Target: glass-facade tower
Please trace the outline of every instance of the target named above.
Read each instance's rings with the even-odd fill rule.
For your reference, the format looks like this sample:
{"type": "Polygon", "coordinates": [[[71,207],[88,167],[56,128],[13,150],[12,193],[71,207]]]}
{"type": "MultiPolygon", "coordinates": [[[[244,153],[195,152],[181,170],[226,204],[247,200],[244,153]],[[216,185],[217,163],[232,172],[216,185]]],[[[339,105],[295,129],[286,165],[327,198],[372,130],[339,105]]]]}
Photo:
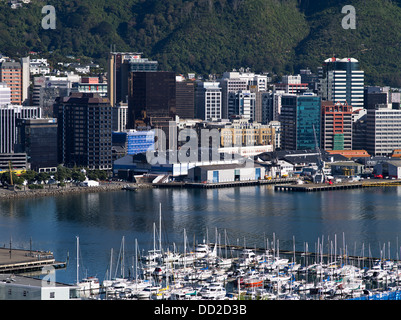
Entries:
{"type": "Polygon", "coordinates": [[[321,98],[317,96],[311,95],[298,96],[292,95],[287,95],[282,97],[281,121],[282,127],[282,148],[286,150],[312,150],[316,148],[316,143],[320,148],[321,114],[321,98]]]}

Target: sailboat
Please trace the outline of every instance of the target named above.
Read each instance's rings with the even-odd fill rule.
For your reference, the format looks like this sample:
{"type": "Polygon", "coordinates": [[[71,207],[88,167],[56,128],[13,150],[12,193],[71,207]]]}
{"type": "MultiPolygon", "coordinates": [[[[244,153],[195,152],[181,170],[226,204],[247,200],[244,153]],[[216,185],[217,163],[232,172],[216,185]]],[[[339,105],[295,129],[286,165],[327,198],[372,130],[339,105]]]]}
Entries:
{"type": "Polygon", "coordinates": [[[156,225],[154,222],[153,227],[153,250],[148,250],[148,254],[142,257],[142,260],[150,267],[158,265],[158,263],[162,258],[161,237],[161,204],[160,202],[159,209],[159,247],[160,248],[156,249],[156,225]]]}
{"type": "Polygon", "coordinates": [[[79,236],[76,237],[77,243],[77,280],[76,284],[79,288],[81,298],[82,297],[89,297],[93,295],[99,294],[100,289],[100,285],[99,280],[97,277],[87,277],[83,279],[80,282],[79,278],[79,254],[80,256],[79,247],[79,236]]]}

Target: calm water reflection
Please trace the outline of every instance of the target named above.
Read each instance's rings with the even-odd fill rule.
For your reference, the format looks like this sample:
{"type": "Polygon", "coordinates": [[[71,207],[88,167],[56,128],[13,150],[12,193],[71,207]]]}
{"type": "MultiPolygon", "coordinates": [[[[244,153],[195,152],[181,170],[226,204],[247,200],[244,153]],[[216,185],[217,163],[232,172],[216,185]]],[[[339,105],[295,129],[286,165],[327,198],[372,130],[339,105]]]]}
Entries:
{"type": "Polygon", "coordinates": [[[14,247],[29,248],[29,239],[32,238],[34,249],[52,250],[58,260],[65,260],[69,255],[69,267],[57,273],[58,281],[73,283],[76,276],[76,236],[80,237],[81,269],[84,274],[97,275],[102,281],[109,266],[111,248],[116,261],[120,249],[122,237],[125,237],[125,255],[132,258],[136,238],[142,251],[153,247],[153,228],[159,224],[159,203],[162,203],[162,241],[170,246],[174,243],[182,250],[184,228],[187,233],[189,244],[193,244],[194,236],[199,242],[204,238],[215,241],[216,229],[223,239],[226,230],[229,243],[264,247],[267,239],[271,241],[274,233],[282,249],[292,249],[294,237],[297,250],[303,250],[306,241],[311,249],[320,237],[325,237],[326,244],[336,237],[340,246],[344,238],[351,254],[360,254],[362,245],[366,248],[370,246],[373,255],[380,255],[380,248],[391,243],[391,255],[397,257],[398,238],[401,232],[401,187],[396,187],[314,193],[292,193],[276,192],[269,186],[204,190],[190,189],[148,189],[135,192],[116,192],[6,201],[0,202],[0,244],[8,246],[11,237],[14,247]]]}

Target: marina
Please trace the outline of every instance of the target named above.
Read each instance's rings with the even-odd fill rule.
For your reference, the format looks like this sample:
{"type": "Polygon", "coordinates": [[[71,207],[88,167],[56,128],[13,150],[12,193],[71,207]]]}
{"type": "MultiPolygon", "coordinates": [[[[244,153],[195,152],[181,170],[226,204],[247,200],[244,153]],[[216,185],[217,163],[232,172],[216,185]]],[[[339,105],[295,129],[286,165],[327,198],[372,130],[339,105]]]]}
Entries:
{"type": "Polygon", "coordinates": [[[169,251],[150,250],[146,256],[136,256],[132,278],[123,277],[105,280],[95,293],[91,291],[83,291],[85,297],[91,299],[124,300],[338,300],[361,299],[385,299],[391,297],[398,300],[400,298],[401,262],[383,258],[379,259],[370,257],[339,255],[332,253],[323,253],[280,251],[278,247],[272,247],[268,249],[242,247],[203,243],[187,253],[171,255],[169,251]]]}
{"type": "MultiPolygon", "coordinates": [[[[238,188],[143,188],[135,192],[121,191],[110,193],[88,193],[59,197],[1,201],[0,231],[13,237],[12,254],[14,259],[14,247],[24,247],[25,239],[18,238],[17,234],[30,234],[35,240],[35,247],[46,248],[55,257],[68,257],[66,267],[56,270],[57,282],[80,288],[82,299],[132,300],[229,299],[292,300],[336,300],[385,298],[398,299],[400,256],[398,240],[400,225],[398,215],[399,187],[361,188],[331,192],[277,192],[273,185],[257,185],[238,188]],[[80,235],[81,245],[76,254],[77,247],[75,235],[80,235]]],[[[4,256],[9,261],[9,249],[6,239],[3,250],[4,256]]],[[[23,250],[27,255],[33,250],[23,250]]]]}
{"type": "MultiPolygon", "coordinates": [[[[245,245],[246,238],[243,246],[228,245],[228,237],[225,229],[222,242],[222,235],[216,228],[214,244],[207,239],[200,242],[194,241],[191,248],[185,228],[183,234],[184,249],[181,254],[174,245],[162,246],[162,216],[160,203],[159,221],[153,223],[153,248],[141,253],[135,240],[135,251],[130,268],[125,263],[125,236],[122,240],[117,265],[115,266],[116,274],[120,263],[120,277],[112,277],[113,261],[111,253],[109,277],[101,283],[97,277],[86,278],[80,283],[77,263],[77,286],[81,287],[81,293],[84,298],[112,300],[328,300],[369,299],[378,295],[387,297],[390,293],[397,292],[396,299],[400,298],[399,289],[401,282],[401,261],[390,259],[390,244],[384,244],[379,258],[371,256],[369,247],[369,256],[365,256],[364,244],[361,250],[361,255],[349,255],[349,250],[345,242],[345,234],[341,235],[343,242],[341,246],[336,236],[324,244],[325,238],[319,238],[315,245],[316,251],[310,251],[308,243],[304,243],[304,252],[295,251],[295,241],[293,237],[293,251],[280,250],[280,242],[273,233],[273,239],[266,239],[264,248],[250,248],[245,245]],[[131,276],[125,277],[126,269],[131,276]],[[386,248],[389,254],[386,259],[386,248]]],[[[79,256],[77,237],[77,258],[79,256]]]]}

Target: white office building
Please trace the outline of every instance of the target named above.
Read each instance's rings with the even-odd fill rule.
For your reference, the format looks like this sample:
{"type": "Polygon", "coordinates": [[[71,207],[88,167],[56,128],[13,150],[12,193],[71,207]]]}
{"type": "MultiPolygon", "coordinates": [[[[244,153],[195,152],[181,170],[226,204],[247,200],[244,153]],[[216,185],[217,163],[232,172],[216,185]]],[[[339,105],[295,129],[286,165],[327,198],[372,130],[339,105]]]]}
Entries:
{"type": "Polygon", "coordinates": [[[7,105],[3,106],[0,106],[0,153],[14,153],[14,145],[17,141],[17,127],[16,125],[17,119],[28,119],[41,118],[41,109],[38,107],[34,107],[11,105],[7,105]]]}
{"type": "Polygon", "coordinates": [[[0,82],[0,106],[11,104],[11,90],[7,85],[6,83],[2,82],[0,82]]]}
{"type": "Polygon", "coordinates": [[[222,95],[221,88],[219,82],[198,82],[196,90],[196,105],[197,115],[199,119],[206,120],[218,120],[222,119],[222,95]]]}
{"type": "Polygon", "coordinates": [[[256,93],[248,90],[242,90],[235,93],[233,92],[229,94],[229,102],[228,117],[235,116],[240,116],[246,119],[255,120],[256,93]]]}
{"type": "MultiPolygon", "coordinates": [[[[271,80],[270,76],[263,74],[257,74],[242,70],[239,71],[225,72],[222,77],[219,81],[222,89],[222,117],[225,119],[229,117],[232,100],[230,102],[230,93],[237,93],[241,91],[250,90],[256,93],[261,92],[265,92],[268,88],[268,84],[271,80]]],[[[257,99],[262,97],[257,95],[256,99],[257,99]]]]}
{"type": "Polygon", "coordinates": [[[113,115],[113,121],[112,130],[116,132],[122,132],[126,131],[127,122],[128,118],[128,104],[126,103],[119,103],[112,109],[113,115]]]}
{"type": "Polygon", "coordinates": [[[27,277],[17,275],[3,274],[0,277],[0,300],[17,300],[21,301],[32,300],[65,300],[80,299],[78,287],[70,285],[50,281],[27,277]]]}
{"type": "Polygon", "coordinates": [[[324,100],[332,101],[334,103],[347,103],[353,107],[353,111],[364,107],[364,71],[359,69],[359,61],[353,58],[347,58],[341,59],[333,58],[325,59],[325,77],[321,81],[321,95],[324,100]]]}
{"type": "Polygon", "coordinates": [[[388,156],[396,149],[401,149],[401,110],[396,110],[391,108],[386,105],[383,105],[376,108],[367,110],[366,125],[366,150],[370,155],[379,156],[388,156]]]}

